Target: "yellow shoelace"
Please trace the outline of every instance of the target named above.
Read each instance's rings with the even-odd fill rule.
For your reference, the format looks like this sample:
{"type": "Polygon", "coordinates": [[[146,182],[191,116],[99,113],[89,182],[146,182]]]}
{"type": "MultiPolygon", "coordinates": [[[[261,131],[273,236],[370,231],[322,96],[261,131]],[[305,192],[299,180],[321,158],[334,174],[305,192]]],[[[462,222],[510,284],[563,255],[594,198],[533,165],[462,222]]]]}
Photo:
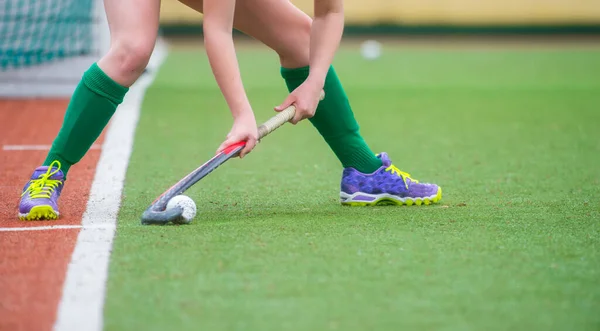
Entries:
{"type": "Polygon", "coordinates": [[[406,180],[407,178],[411,180],[412,182],[419,183],[419,181],[412,178],[410,174],[406,172],[402,171],[395,166],[393,165],[391,165],[385,169],[388,171],[392,173],[393,174],[395,174],[402,178],[405,184],[405,186],[408,190],[408,184],[406,180]]]}
{"type": "Polygon", "coordinates": [[[53,161],[48,168],[47,172],[39,176],[38,179],[32,180],[31,179],[31,183],[27,189],[22,195],[28,193],[31,198],[50,198],[53,192],[60,184],[60,180],[54,180],[49,178],[59,172],[61,165],[59,161],[53,161]],[[55,170],[53,171],[53,167],[55,170]]]}

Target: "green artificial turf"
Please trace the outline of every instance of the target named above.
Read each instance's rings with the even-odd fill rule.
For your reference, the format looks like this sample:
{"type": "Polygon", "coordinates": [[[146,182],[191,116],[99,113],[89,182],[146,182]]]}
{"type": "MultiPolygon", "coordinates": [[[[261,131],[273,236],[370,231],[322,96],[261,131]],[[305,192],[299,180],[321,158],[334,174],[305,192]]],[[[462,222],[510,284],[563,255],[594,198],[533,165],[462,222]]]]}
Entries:
{"type": "MultiPolygon", "coordinates": [[[[139,224],[139,215],[158,194],[212,156],[231,126],[231,118],[201,50],[173,50],[146,96],[127,176],[116,241],[112,252],[105,316],[106,330],[590,330],[600,329],[600,246],[600,50],[410,50],[387,46],[380,60],[364,61],[353,47],[341,49],[335,63],[367,140],[375,151],[388,151],[397,166],[419,180],[440,183],[445,193],[441,203],[433,206],[353,208],[338,205],[340,165],[309,122],[286,126],[265,139],[248,158],[232,160],[188,191],[200,213],[190,226],[145,227],[139,224]]],[[[273,115],[272,108],[287,95],[275,55],[263,49],[245,49],[239,55],[245,83],[259,122],[273,115]]]]}

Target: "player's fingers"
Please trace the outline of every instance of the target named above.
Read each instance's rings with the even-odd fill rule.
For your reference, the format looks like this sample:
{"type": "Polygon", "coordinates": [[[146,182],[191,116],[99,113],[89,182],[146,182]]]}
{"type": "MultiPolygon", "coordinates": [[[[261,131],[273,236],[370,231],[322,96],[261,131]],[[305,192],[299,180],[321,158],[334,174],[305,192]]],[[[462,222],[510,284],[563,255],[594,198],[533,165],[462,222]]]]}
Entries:
{"type": "Polygon", "coordinates": [[[245,147],[241,150],[240,154],[240,158],[242,158],[252,151],[252,150],[256,145],[256,140],[253,138],[247,139],[245,147]]]}
{"type": "Polygon", "coordinates": [[[310,118],[314,117],[314,116],[316,113],[316,109],[317,107],[315,106],[308,111],[307,110],[305,118],[309,119],[310,118]]]}
{"type": "Polygon", "coordinates": [[[298,123],[302,120],[307,117],[307,107],[301,103],[297,103],[296,106],[296,111],[294,116],[290,122],[290,123],[294,124],[294,125],[298,123]]]}
{"type": "Polygon", "coordinates": [[[295,125],[300,122],[303,118],[303,114],[299,112],[296,112],[296,113],[290,122],[291,124],[295,125]]]}
{"type": "Polygon", "coordinates": [[[278,112],[282,111],[290,106],[294,103],[296,99],[295,98],[291,93],[280,105],[275,107],[274,110],[278,112]]]}
{"type": "Polygon", "coordinates": [[[216,152],[217,154],[222,152],[225,148],[226,147],[225,143],[223,143],[217,148],[216,152]]]}
{"type": "Polygon", "coordinates": [[[228,147],[233,144],[237,142],[238,141],[233,141],[235,140],[231,137],[228,137],[219,147],[217,150],[217,153],[219,153],[221,152],[228,147]]]}

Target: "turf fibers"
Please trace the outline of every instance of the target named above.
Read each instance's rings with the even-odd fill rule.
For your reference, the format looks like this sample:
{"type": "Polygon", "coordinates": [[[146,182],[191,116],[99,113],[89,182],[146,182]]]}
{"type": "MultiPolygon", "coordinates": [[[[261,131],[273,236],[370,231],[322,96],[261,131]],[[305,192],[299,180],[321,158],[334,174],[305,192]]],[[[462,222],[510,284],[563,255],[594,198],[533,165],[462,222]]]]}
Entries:
{"type": "MultiPolygon", "coordinates": [[[[364,136],[375,151],[388,151],[397,166],[423,181],[437,182],[445,189],[442,203],[433,206],[354,208],[338,205],[340,165],[309,122],[286,126],[265,139],[245,160],[232,160],[187,192],[198,204],[199,214],[190,226],[141,227],[138,217],[156,195],[212,156],[229,129],[232,121],[201,50],[173,50],[145,97],[127,178],[111,262],[105,316],[108,330],[598,330],[600,298],[600,50],[451,50],[386,48],[378,61],[364,61],[354,47],[345,47],[336,58],[335,65],[349,95],[364,136]]],[[[287,95],[276,56],[267,50],[249,48],[239,53],[244,81],[259,122],[273,115],[272,108],[287,95]]]]}

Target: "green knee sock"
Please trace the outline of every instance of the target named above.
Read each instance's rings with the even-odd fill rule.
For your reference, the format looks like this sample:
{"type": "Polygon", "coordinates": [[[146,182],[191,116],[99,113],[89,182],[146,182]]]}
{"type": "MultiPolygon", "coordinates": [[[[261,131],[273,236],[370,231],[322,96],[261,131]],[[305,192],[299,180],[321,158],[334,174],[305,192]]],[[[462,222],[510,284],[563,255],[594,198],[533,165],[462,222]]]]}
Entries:
{"type": "Polygon", "coordinates": [[[61,161],[61,170],[66,174],[71,166],[81,160],[109,122],[117,107],[122,101],[128,89],[118,84],[108,76],[94,63],[84,74],[71,99],[64,118],[63,124],[43,165],[49,165],[55,160],[61,161]]]}
{"type": "MultiPolygon", "coordinates": [[[[309,120],[316,128],[336,155],[344,167],[352,167],[364,173],[371,173],[378,169],[382,164],[381,160],[373,153],[359,133],[359,126],[355,119],[347,97],[347,96],[332,66],[327,75],[324,87],[325,99],[320,102],[314,117],[309,120]]],[[[286,82],[287,88],[291,92],[304,82],[309,74],[309,66],[295,69],[281,68],[281,74],[286,82]]]]}

